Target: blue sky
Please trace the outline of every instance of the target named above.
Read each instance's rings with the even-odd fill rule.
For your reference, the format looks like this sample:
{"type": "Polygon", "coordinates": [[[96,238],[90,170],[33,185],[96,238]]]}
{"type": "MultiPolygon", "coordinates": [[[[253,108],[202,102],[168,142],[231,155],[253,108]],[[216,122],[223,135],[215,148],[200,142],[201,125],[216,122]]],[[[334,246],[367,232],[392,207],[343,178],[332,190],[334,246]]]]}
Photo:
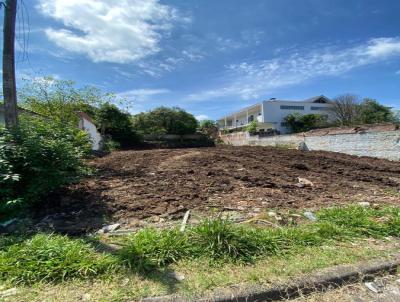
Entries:
{"type": "Polygon", "coordinates": [[[94,85],[106,91],[113,92],[128,100],[133,113],[153,108],[160,105],[181,107],[201,118],[216,118],[240,108],[272,97],[295,100],[323,94],[331,98],[344,92],[375,98],[385,104],[400,108],[400,1],[396,0],[330,0],[164,0],[24,0],[18,15],[19,41],[23,40],[22,30],[29,20],[29,45],[26,49],[29,59],[23,57],[23,43],[18,43],[17,78],[28,77],[38,78],[47,75],[76,81],[79,86],[94,85]]]}

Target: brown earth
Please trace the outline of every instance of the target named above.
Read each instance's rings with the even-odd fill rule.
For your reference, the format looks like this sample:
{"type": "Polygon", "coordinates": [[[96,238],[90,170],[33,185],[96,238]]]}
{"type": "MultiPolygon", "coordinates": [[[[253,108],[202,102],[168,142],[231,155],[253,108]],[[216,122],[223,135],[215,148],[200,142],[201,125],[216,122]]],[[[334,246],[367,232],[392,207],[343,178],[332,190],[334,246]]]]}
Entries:
{"type": "Polygon", "coordinates": [[[118,221],[125,223],[153,216],[179,217],[187,209],[206,210],[213,208],[238,209],[242,211],[251,211],[255,209],[288,208],[310,209],[352,202],[367,201],[371,203],[383,203],[400,204],[400,163],[386,160],[366,157],[359,157],[329,152],[306,152],[266,147],[232,147],[225,146],[213,148],[128,151],[114,152],[107,156],[95,159],[91,163],[97,170],[94,176],[59,191],[49,196],[47,206],[40,208],[38,216],[42,218],[46,215],[53,215],[73,224],[78,224],[83,228],[89,229],[97,227],[106,221],[118,221]],[[313,183],[313,186],[298,187],[298,177],[305,178],[313,183]]]}

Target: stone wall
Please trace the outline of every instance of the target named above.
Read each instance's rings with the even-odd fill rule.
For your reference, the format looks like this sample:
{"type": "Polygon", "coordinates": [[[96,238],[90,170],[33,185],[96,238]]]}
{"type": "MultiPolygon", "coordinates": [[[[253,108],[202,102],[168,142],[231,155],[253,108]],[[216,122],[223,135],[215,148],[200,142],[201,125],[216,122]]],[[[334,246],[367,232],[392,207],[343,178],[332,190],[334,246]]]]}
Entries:
{"type": "Polygon", "coordinates": [[[400,130],[394,126],[388,127],[377,126],[378,127],[334,128],[300,134],[274,136],[266,137],[251,136],[246,132],[238,132],[220,136],[225,143],[238,146],[243,145],[252,145],[297,148],[302,141],[309,150],[319,150],[337,152],[360,156],[368,156],[388,159],[391,160],[400,160],[400,130]]]}

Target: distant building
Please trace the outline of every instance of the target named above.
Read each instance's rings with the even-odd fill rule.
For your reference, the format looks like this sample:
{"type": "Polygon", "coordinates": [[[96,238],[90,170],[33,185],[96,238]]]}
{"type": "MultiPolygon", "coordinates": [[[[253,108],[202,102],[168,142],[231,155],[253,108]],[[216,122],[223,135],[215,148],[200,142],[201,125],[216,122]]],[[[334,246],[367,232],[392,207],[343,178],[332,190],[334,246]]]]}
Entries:
{"type": "Polygon", "coordinates": [[[269,129],[278,131],[283,134],[286,133],[290,133],[283,119],[289,114],[298,113],[302,115],[309,114],[317,114],[326,115],[329,119],[329,110],[331,107],[331,100],[324,96],[322,95],[299,101],[270,99],[242,109],[236,112],[223,117],[217,120],[219,129],[227,129],[227,130],[244,128],[250,123],[255,120],[258,121],[258,129],[270,130],[269,129]]]}
{"type": "MultiPolygon", "coordinates": [[[[89,135],[92,145],[92,150],[98,150],[100,149],[101,139],[102,139],[101,135],[97,129],[92,119],[89,115],[84,112],[78,112],[77,114],[79,117],[78,128],[87,132],[89,135]]],[[[5,123],[4,104],[0,104],[0,125],[4,125],[5,123]]],[[[38,115],[38,114],[29,110],[19,107],[18,109],[19,113],[23,113],[31,115],[38,115]]]]}

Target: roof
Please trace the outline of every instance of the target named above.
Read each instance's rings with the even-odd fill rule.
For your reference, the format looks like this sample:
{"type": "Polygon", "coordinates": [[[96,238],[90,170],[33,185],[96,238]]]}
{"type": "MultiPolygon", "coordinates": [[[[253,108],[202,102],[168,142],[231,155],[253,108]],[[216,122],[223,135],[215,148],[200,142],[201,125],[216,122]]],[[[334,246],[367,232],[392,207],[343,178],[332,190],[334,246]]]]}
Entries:
{"type": "Polygon", "coordinates": [[[310,103],[314,103],[319,100],[322,99],[327,103],[331,101],[330,99],[323,95],[318,95],[320,96],[315,96],[307,99],[301,100],[282,100],[276,99],[264,100],[267,102],[287,102],[294,103],[292,102],[310,103]]]}

